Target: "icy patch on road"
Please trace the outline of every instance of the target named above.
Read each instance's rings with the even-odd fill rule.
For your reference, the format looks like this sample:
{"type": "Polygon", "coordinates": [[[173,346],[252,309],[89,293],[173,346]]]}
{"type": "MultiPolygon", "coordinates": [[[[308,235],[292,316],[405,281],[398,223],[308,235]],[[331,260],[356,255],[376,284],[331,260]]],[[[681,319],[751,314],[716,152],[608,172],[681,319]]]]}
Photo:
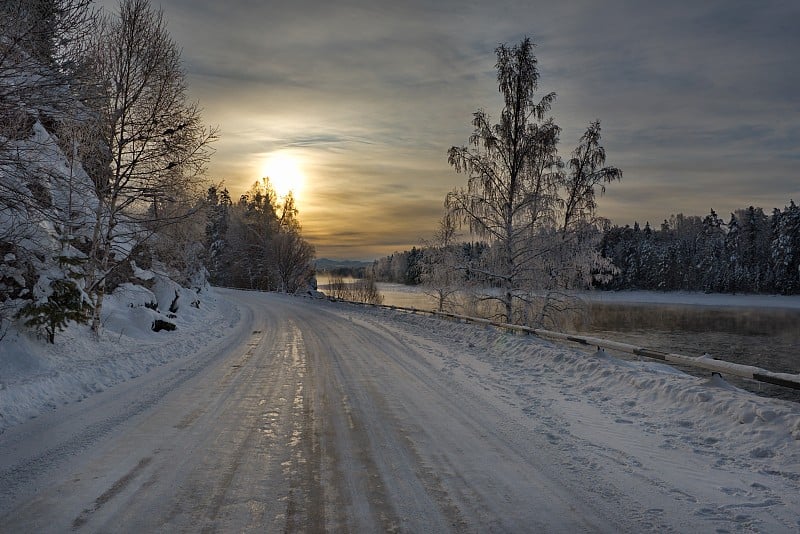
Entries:
{"type": "Polygon", "coordinates": [[[140,286],[123,287],[107,298],[104,307],[104,328],[98,339],[84,326],[73,325],[65,331],[56,335],[55,344],[49,344],[27,331],[10,329],[0,343],[0,433],[10,427],[61,405],[82,400],[121,382],[134,378],[170,361],[194,354],[216,341],[223,340],[240,320],[240,310],[218,294],[212,287],[193,297],[200,300],[198,307],[184,305],[170,320],[178,327],[173,332],[153,332],[151,326],[154,318],[162,315],[143,305],[153,294],[140,286]]]}

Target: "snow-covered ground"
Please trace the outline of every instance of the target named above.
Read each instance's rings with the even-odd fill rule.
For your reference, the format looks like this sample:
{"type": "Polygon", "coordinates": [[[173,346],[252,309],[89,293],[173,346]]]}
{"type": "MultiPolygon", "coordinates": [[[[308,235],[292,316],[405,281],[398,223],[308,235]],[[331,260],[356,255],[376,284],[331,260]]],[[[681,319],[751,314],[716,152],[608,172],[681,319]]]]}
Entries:
{"type": "Polygon", "coordinates": [[[56,334],[54,344],[49,344],[29,331],[11,327],[0,342],[0,431],[64,404],[83,400],[88,396],[145,373],[154,367],[196,352],[199,348],[222,340],[229,335],[238,320],[238,308],[219,296],[211,287],[197,295],[174,284],[164,284],[154,292],[127,283],[106,299],[104,307],[104,329],[98,338],[91,333],[88,326],[73,325],[65,331],[56,334]],[[170,291],[180,291],[179,307],[173,319],[144,306],[148,302],[172,302],[170,291]],[[174,322],[177,330],[154,332],[151,328],[154,318],[174,322]],[[191,302],[199,302],[198,308],[191,302]]]}
{"type": "MultiPolygon", "coordinates": [[[[323,435],[322,450],[338,459],[322,458],[322,470],[330,461],[337,472],[365,463],[372,477],[383,478],[375,497],[358,493],[374,482],[353,471],[337,491],[350,492],[348,510],[335,512],[344,525],[368,525],[383,508],[407,529],[439,523],[478,530],[566,526],[572,519],[556,515],[574,513],[591,530],[671,531],[788,532],[800,531],[800,404],[758,397],[740,390],[715,377],[698,378],[651,361],[621,361],[605,353],[585,354],[566,346],[485,327],[407,313],[274,295],[213,290],[169,333],[106,332],[98,345],[80,328],[58,337],[55,348],[15,335],[2,342],[3,358],[0,411],[4,428],[109,387],[163,363],[217,343],[222,348],[229,333],[238,340],[225,348],[242,361],[225,367],[228,376],[244,368],[253,373],[272,373],[267,363],[308,361],[294,380],[301,384],[296,405],[298,417],[321,411],[310,437],[323,435]],[[534,523],[525,523],[550,506],[558,507],[534,523]],[[242,332],[251,330],[260,341],[245,343],[242,332]],[[246,363],[257,346],[260,359],[246,363]],[[442,514],[432,519],[419,511],[442,514]],[[249,324],[261,316],[264,324],[249,324]]],[[[204,410],[186,405],[185,421],[195,422],[204,410]]],[[[245,397],[248,406],[263,403],[255,391],[245,397]]],[[[297,437],[292,430],[283,447],[293,447],[297,437]]],[[[132,451],[133,467],[138,459],[150,453],[132,451]]],[[[172,434],[186,426],[182,423],[169,427],[172,434]]]]}
{"type": "Polygon", "coordinates": [[[667,473],[678,466],[659,465],[660,450],[686,449],[708,461],[702,472],[714,473],[714,468],[731,464],[751,470],[753,474],[777,474],[800,484],[800,404],[759,397],[731,385],[718,375],[701,378],[688,375],[668,365],[650,361],[622,361],[603,351],[588,356],[571,348],[532,337],[509,334],[497,329],[445,321],[421,315],[380,312],[384,317],[424,333],[428,340],[442,339],[465,347],[463,354],[456,351],[442,355],[444,362],[443,372],[465,372],[480,381],[492,381],[512,391],[523,401],[522,410],[535,414],[542,406],[559,419],[553,421],[553,430],[562,427],[579,436],[592,448],[612,447],[622,458],[640,456],[648,459],[647,464],[635,462],[630,466],[667,473]],[[636,435],[638,443],[627,442],[624,434],[636,435]],[[627,427],[636,427],[642,433],[626,431],[627,427]]]}

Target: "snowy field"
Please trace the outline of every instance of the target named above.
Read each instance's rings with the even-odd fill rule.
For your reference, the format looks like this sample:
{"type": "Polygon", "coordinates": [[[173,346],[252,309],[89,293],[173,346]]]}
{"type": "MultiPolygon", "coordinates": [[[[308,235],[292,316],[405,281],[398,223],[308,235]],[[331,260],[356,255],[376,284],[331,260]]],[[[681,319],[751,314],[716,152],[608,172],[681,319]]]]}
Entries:
{"type": "MultiPolygon", "coordinates": [[[[716,378],[697,378],[650,361],[621,361],[601,352],[590,356],[566,346],[483,327],[417,315],[281,296],[215,290],[203,296],[199,309],[192,308],[178,320],[177,332],[144,333],[132,318],[118,323],[96,343],[83,328],[58,336],[53,347],[12,332],[0,343],[0,428],[7,431],[35,417],[54,412],[175,359],[186,358],[201,349],[244,346],[243,333],[255,328],[285,328],[293,337],[291,352],[308,350],[305,356],[332,374],[302,383],[306,386],[340,380],[340,386],[310,394],[318,400],[341,389],[351,432],[362,431],[352,418],[373,414],[376,427],[364,426],[377,464],[376,477],[423,477],[434,485],[440,507],[444,494],[465,530],[523,530],[537,503],[559,507],[537,525],[562,526],[558,513],[578,513],[592,531],[643,531],[796,532],[800,531],[800,404],[757,397],[716,378]],[[417,465],[397,474],[390,453],[407,450],[417,465]],[[251,324],[258,308],[271,317],[264,327],[251,324]],[[549,489],[554,480],[563,485],[556,498],[539,495],[549,489]],[[521,475],[534,468],[543,473],[541,480],[521,475]],[[404,432],[391,428],[391,420],[398,421],[404,432]],[[476,502],[484,512],[469,512],[476,502]]],[[[426,501],[416,493],[394,503],[400,530],[430,525],[415,515],[426,501]]],[[[344,464],[357,466],[358,451],[343,452],[342,446],[360,443],[356,438],[334,441],[344,464]]],[[[359,509],[347,510],[357,518],[341,519],[343,525],[360,525],[359,509]]],[[[385,498],[394,497],[387,485],[385,498]]]]}

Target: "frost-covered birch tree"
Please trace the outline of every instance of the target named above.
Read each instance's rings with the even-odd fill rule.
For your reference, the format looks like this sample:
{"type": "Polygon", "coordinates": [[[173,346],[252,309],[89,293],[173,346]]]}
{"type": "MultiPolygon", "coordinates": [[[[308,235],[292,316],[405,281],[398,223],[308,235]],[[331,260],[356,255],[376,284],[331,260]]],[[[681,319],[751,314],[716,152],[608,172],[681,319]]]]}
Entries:
{"type": "Polygon", "coordinates": [[[551,222],[556,205],[556,193],[560,178],[561,162],[557,154],[557,143],[560,130],[551,118],[546,118],[555,99],[554,92],[538,96],[539,74],[532,41],[526,37],[521,43],[510,47],[504,44],[497,47],[497,79],[503,102],[499,123],[493,124],[488,113],[480,109],[473,114],[473,131],[468,146],[450,147],[447,159],[457,172],[468,174],[467,186],[447,194],[445,204],[448,212],[473,233],[491,241],[495,258],[493,269],[482,272],[490,283],[500,287],[502,294],[498,297],[503,306],[506,321],[512,321],[514,300],[519,290],[529,287],[531,267],[536,255],[529,246],[529,240],[538,228],[551,222]]]}
{"type": "Polygon", "coordinates": [[[556,93],[539,94],[538,62],[533,53],[534,43],[525,37],[520,43],[512,46],[502,44],[496,50],[497,82],[503,101],[499,122],[494,123],[482,108],[473,114],[473,132],[468,145],[450,148],[447,159],[456,171],[467,175],[467,186],[448,193],[445,202],[446,211],[472,233],[491,242],[490,256],[480,264],[467,267],[473,273],[479,273],[493,290],[485,296],[500,302],[502,318],[507,322],[528,321],[531,316],[530,307],[542,300],[542,293],[557,289],[568,289],[579,279],[592,275],[594,263],[603,261],[586,238],[594,224],[595,189],[621,176],[619,169],[605,166],[605,150],[599,145],[600,131],[599,121],[590,125],[570,160],[567,173],[558,152],[560,129],[549,115],[556,93]]]}
{"type": "Polygon", "coordinates": [[[93,69],[99,92],[88,100],[95,113],[98,136],[94,149],[86,158],[95,186],[97,206],[91,259],[94,267],[90,289],[95,298],[92,328],[97,331],[108,276],[123,259],[161,225],[168,224],[186,215],[186,211],[168,209],[175,199],[201,183],[200,178],[210,155],[209,145],[215,138],[215,131],[202,125],[198,104],[188,101],[178,47],[169,35],[161,11],[154,10],[147,0],[121,0],[118,15],[104,20],[88,64],[93,69]]]}
{"type": "Polygon", "coordinates": [[[454,297],[465,288],[466,282],[464,273],[461,267],[465,263],[460,244],[456,243],[456,229],[449,214],[445,214],[440,221],[438,229],[435,233],[431,242],[427,243],[422,252],[420,280],[425,292],[436,300],[437,311],[442,312],[450,308],[453,304],[454,297]]]}

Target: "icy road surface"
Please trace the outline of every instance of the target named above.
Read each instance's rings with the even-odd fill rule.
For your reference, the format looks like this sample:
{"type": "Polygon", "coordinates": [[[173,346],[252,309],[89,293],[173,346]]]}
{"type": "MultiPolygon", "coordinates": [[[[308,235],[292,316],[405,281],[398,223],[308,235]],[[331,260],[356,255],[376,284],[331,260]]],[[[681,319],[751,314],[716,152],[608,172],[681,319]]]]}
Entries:
{"type": "Polygon", "coordinates": [[[440,322],[392,321],[375,312],[270,294],[220,292],[242,306],[242,323],[223,351],[213,348],[154,369],[145,375],[14,427],[0,436],[0,532],[247,532],[536,532],[743,531],[790,532],[800,528],[798,486],[796,473],[772,472],[757,462],[713,452],[726,445],[710,440],[691,444],[691,416],[668,426],[667,419],[653,414],[648,422],[668,433],[646,432],[648,420],[635,425],[636,411],[587,404],[544,385],[536,392],[534,375],[518,376],[511,365],[494,366],[481,359],[481,347],[429,330],[440,322]]]}

